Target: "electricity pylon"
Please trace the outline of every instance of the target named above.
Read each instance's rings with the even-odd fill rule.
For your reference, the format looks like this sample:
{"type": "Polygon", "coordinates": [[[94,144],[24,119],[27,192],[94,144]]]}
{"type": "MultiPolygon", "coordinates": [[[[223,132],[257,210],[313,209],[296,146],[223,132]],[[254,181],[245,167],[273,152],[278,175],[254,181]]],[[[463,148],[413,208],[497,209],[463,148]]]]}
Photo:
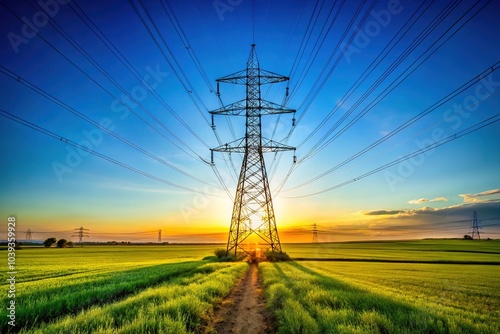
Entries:
{"type": "Polygon", "coordinates": [[[282,252],[264,160],[263,153],[294,150],[295,148],[262,137],[261,116],[296,112],[295,110],[261,99],[261,85],[276,83],[289,80],[289,78],[260,68],[255,49],[255,44],[251,44],[251,50],[246,69],[217,79],[217,94],[220,98],[219,83],[241,84],[246,86],[246,98],[210,112],[213,126],[214,115],[245,116],[246,120],[246,132],[245,137],[212,149],[212,165],[213,163],[213,152],[243,153],[244,155],[237,187],[233,208],[226,252],[228,254],[232,252],[236,255],[238,249],[245,251],[241,246],[244,240],[254,233],[270,246],[272,252],[282,252]]]}
{"type": "Polygon", "coordinates": [[[72,237],[78,237],[79,239],[79,243],[82,243],[82,239],[85,237],[89,237],[89,229],[88,229],[81,227],[79,228],[75,228],[74,231],[75,234],[72,235],[72,237]]]}
{"type": "Polygon", "coordinates": [[[32,241],[32,233],[31,229],[28,229],[26,232],[26,236],[25,240],[28,241],[32,241]]]}
{"type": "Polygon", "coordinates": [[[481,228],[479,225],[476,211],[474,211],[473,214],[471,230],[472,230],[471,235],[472,239],[475,239],[475,236],[477,236],[477,239],[480,239],[480,234],[479,229],[481,228]]]}
{"type": "Polygon", "coordinates": [[[319,242],[318,239],[318,230],[317,225],[315,222],[312,226],[312,231],[313,235],[312,240],[313,243],[317,243],[319,242]]]}
{"type": "Polygon", "coordinates": [[[160,228],[158,231],[158,243],[161,243],[162,241],[162,236],[161,238],[162,232],[162,231],[160,228]]]}

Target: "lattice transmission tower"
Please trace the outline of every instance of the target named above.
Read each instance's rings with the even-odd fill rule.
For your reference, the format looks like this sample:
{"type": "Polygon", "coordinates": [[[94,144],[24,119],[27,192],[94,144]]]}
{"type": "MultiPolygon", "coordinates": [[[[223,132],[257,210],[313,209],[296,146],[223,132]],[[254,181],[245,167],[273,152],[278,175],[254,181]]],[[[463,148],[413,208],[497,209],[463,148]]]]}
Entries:
{"type": "Polygon", "coordinates": [[[266,243],[273,252],[282,252],[266,170],[263,153],[293,150],[296,148],[262,137],[262,116],[289,113],[295,113],[295,110],[261,99],[261,85],[288,81],[289,78],[260,68],[255,49],[255,44],[251,44],[251,50],[246,69],[217,79],[217,94],[220,98],[219,83],[246,85],[246,98],[215,110],[211,111],[213,125],[214,115],[244,116],[246,120],[246,132],[245,137],[212,149],[212,165],[213,163],[213,152],[244,153],[233,208],[226,252],[236,254],[238,250],[247,251],[241,247],[243,243],[251,234],[256,235],[266,243]]]}
{"type": "Polygon", "coordinates": [[[79,228],[75,228],[74,231],[74,235],[73,233],[72,237],[78,237],[79,239],[79,243],[81,244],[84,237],[89,237],[89,229],[88,229],[81,227],[79,228]]]}
{"type": "Polygon", "coordinates": [[[28,241],[32,241],[32,233],[31,229],[28,229],[26,232],[26,236],[25,240],[28,241]]]}
{"type": "Polygon", "coordinates": [[[474,240],[476,235],[478,240],[479,238],[480,240],[480,234],[479,229],[481,229],[480,225],[479,227],[479,222],[478,220],[476,211],[474,211],[473,214],[472,222],[471,227],[471,236],[474,240]]]}
{"type": "Polygon", "coordinates": [[[311,230],[313,235],[312,240],[313,243],[317,243],[319,242],[318,239],[318,230],[317,225],[315,222],[312,226],[312,230],[311,230]]]}

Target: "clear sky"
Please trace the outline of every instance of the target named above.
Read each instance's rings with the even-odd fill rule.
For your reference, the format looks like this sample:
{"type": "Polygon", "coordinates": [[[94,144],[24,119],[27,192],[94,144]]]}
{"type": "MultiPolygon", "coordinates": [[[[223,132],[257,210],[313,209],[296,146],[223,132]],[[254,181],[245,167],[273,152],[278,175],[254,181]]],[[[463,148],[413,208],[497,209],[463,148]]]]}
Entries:
{"type": "MultiPolygon", "coordinates": [[[[298,110],[292,127],[292,115],[263,117],[262,135],[297,147],[295,165],[292,152],[266,154],[266,164],[273,193],[278,228],[282,242],[310,242],[312,224],[319,226],[319,241],[460,237],[469,232],[472,215],[476,210],[485,237],[497,238],[500,231],[500,70],[499,2],[493,1],[332,1],[283,1],[246,0],[184,1],[69,1],[44,0],[36,1],[2,1],[0,8],[1,45],[0,52],[0,146],[2,153],[0,188],[0,213],[6,223],[8,215],[17,216],[19,240],[29,228],[34,240],[51,236],[71,238],[71,230],[82,226],[90,230],[90,240],[117,240],[156,241],[159,228],[165,242],[224,242],[227,238],[234,194],[242,156],[217,153],[213,158],[223,186],[210,165],[210,148],[244,136],[244,118],[215,116],[216,133],[212,130],[209,111],[221,107],[215,93],[215,79],[245,69],[251,43],[255,43],[261,68],[291,77],[291,82],[262,87],[262,97],[298,110]]],[[[244,98],[244,88],[221,83],[221,102],[228,104],[244,98]]]]}

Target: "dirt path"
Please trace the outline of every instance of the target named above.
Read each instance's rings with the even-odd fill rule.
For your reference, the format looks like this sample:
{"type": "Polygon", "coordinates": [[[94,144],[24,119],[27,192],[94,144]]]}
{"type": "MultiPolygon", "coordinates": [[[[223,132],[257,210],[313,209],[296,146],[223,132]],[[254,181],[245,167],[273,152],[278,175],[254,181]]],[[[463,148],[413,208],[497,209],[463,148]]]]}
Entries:
{"type": "Polygon", "coordinates": [[[271,329],[269,322],[264,311],[265,302],[263,296],[262,288],[258,276],[258,269],[257,264],[253,263],[250,267],[245,276],[236,286],[229,296],[223,302],[220,309],[215,312],[215,322],[214,326],[217,333],[224,334],[228,333],[251,334],[267,334],[271,329]]]}

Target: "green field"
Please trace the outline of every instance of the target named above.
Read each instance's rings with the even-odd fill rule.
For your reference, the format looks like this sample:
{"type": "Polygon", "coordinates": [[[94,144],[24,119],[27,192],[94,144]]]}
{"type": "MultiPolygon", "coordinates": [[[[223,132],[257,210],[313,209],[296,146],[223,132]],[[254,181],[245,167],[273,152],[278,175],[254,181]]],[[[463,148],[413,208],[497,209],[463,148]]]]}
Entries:
{"type": "Polygon", "coordinates": [[[260,267],[264,282],[268,307],[275,316],[277,331],[281,333],[500,333],[500,241],[430,240],[414,241],[376,242],[296,245],[286,249],[291,257],[303,260],[279,264],[263,263],[260,267]]]}
{"type": "Polygon", "coordinates": [[[324,258],[339,259],[370,260],[418,261],[439,262],[496,262],[500,264],[500,240],[481,241],[453,240],[418,240],[416,241],[389,241],[367,242],[324,243],[312,244],[292,244],[284,246],[285,251],[293,258],[309,258],[320,259],[324,258]]]}
{"type": "MultiPolygon", "coordinates": [[[[115,332],[144,333],[150,332],[179,333],[194,331],[201,327],[215,304],[230,292],[235,280],[245,272],[248,265],[244,263],[214,263],[201,259],[213,253],[214,246],[191,246],[91,246],[64,249],[29,247],[17,251],[16,318],[17,326],[13,329],[2,320],[1,333],[8,331],[28,333],[106,333],[111,330],[115,332]]],[[[6,292],[1,299],[2,306],[8,304],[6,292]]],[[[5,308],[2,308],[1,319],[6,319],[5,308]]]]}
{"type": "MultiPolygon", "coordinates": [[[[500,333],[500,241],[423,240],[419,241],[312,244],[286,244],[282,247],[291,256],[300,260],[283,263],[259,263],[259,272],[263,281],[267,307],[277,333],[500,333]]],[[[217,306],[230,292],[238,278],[243,276],[249,265],[245,263],[222,263],[203,258],[213,255],[215,245],[165,245],[161,246],[89,246],[64,249],[28,247],[17,251],[16,327],[12,329],[4,319],[0,332],[43,333],[202,333],[207,331],[206,324],[217,306]]],[[[2,293],[0,303],[8,305],[7,293],[2,293]]],[[[6,320],[6,308],[2,306],[1,317],[6,320]]]]}

